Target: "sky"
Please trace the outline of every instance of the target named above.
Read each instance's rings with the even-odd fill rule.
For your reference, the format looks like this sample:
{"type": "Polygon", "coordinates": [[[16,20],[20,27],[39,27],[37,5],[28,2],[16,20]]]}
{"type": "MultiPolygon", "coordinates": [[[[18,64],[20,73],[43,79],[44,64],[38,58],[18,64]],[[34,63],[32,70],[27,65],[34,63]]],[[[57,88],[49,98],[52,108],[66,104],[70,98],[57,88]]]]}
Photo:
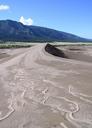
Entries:
{"type": "Polygon", "coordinates": [[[92,39],[92,0],[0,0],[0,20],[4,20],[9,19],[21,22],[24,24],[29,25],[33,25],[46,27],[70,33],[75,34],[79,36],[92,39]]]}

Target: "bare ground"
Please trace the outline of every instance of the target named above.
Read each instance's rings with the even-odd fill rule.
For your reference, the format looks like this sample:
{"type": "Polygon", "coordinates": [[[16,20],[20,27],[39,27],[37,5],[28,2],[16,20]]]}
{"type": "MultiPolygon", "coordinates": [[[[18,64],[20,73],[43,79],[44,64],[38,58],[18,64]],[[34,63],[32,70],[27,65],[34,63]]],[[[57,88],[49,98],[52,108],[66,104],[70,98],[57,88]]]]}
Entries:
{"type": "MultiPolygon", "coordinates": [[[[58,48],[62,50],[61,55],[61,57],[56,56],[52,55],[53,48],[48,47],[50,51],[50,55],[46,50],[46,45],[37,45],[30,48],[23,49],[7,50],[3,50],[5,51],[0,50],[0,88],[0,128],[92,128],[92,46],[62,46],[58,48]],[[62,53],[65,55],[62,59],[62,53]],[[5,55],[2,57],[3,53],[5,55]]],[[[55,53],[58,49],[54,50],[55,53]]]]}

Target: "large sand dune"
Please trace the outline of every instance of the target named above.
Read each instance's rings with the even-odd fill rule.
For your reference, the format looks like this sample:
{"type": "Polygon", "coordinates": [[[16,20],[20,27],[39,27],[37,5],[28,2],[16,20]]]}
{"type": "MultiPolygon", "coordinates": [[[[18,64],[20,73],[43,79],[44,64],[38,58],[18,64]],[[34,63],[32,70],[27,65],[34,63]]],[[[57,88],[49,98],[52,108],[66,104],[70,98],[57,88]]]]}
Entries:
{"type": "Polygon", "coordinates": [[[92,51],[92,46],[75,46],[69,47],[71,46],[63,46],[58,49],[50,45],[40,44],[30,48],[22,49],[8,50],[0,51],[0,58],[1,56],[0,63],[0,128],[92,128],[92,51]]]}

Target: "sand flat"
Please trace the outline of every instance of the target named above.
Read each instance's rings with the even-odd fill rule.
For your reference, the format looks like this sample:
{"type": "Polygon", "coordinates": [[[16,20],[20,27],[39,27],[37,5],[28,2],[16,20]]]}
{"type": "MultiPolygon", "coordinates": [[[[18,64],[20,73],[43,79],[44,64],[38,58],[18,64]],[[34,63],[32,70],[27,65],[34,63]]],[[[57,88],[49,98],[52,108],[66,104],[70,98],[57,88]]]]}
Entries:
{"type": "Polygon", "coordinates": [[[91,53],[92,47],[90,46],[82,46],[84,47],[79,46],[69,47],[71,46],[64,47],[66,46],[60,46],[59,49],[63,51],[59,54],[61,54],[61,57],[55,56],[52,54],[53,50],[55,55],[55,50],[48,46],[51,53],[46,52],[46,44],[40,44],[30,48],[17,50],[5,51],[3,53],[7,54],[4,60],[0,59],[0,128],[92,128],[92,51],[91,53]],[[62,54],[63,52],[63,58],[62,54]]]}

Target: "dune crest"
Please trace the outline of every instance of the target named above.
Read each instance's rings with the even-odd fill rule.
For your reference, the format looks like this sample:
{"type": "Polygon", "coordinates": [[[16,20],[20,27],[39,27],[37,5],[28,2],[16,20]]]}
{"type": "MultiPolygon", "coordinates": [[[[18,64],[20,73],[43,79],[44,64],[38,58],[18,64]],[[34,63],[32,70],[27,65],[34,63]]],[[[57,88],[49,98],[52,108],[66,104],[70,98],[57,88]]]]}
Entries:
{"type": "MultiPolygon", "coordinates": [[[[78,60],[73,58],[69,55],[69,46],[67,47],[56,48],[56,47],[49,44],[40,44],[30,48],[24,49],[20,49],[20,51],[16,50],[12,51],[8,51],[8,56],[4,61],[0,61],[0,118],[0,128],[12,128],[10,127],[17,128],[15,127],[22,128],[49,128],[47,127],[54,128],[59,128],[63,127],[68,128],[82,128],[86,127],[91,128],[92,126],[92,87],[91,82],[92,84],[92,77],[91,79],[92,73],[92,66],[91,62],[78,60]]],[[[90,59],[91,57],[91,48],[85,47],[87,55],[90,53],[90,59]]],[[[76,46],[75,51],[78,51],[76,46]]]]}

